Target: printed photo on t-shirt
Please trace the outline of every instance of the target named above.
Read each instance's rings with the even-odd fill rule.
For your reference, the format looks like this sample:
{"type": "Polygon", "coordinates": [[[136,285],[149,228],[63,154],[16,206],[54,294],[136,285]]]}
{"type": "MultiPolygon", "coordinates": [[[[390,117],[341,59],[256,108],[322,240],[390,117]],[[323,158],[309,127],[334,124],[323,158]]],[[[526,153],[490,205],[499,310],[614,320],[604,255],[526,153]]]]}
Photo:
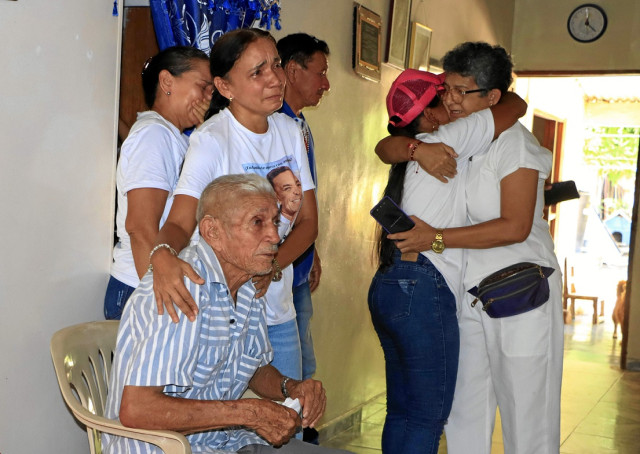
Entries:
{"type": "Polygon", "coordinates": [[[303,202],[303,192],[300,180],[298,167],[294,157],[290,155],[279,160],[269,163],[253,163],[243,164],[244,171],[255,173],[264,177],[270,182],[273,187],[277,197],[280,211],[280,219],[279,234],[282,242],[290,232],[294,225],[295,221],[303,202]]]}

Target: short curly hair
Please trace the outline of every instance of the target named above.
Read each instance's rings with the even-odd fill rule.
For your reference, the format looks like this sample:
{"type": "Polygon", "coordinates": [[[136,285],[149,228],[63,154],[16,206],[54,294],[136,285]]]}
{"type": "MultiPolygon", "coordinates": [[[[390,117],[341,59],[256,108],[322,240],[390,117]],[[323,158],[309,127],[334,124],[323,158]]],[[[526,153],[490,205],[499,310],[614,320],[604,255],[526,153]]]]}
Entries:
{"type": "Polygon", "coordinates": [[[465,42],[457,46],[446,54],[443,60],[443,67],[446,73],[456,73],[466,77],[473,77],[478,86],[487,89],[499,89],[503,94],[508,91],[513,79],[512,77],[513,63],[510,56],[503,47],[497,45],[493,46],[485,42],[465,42]]]}

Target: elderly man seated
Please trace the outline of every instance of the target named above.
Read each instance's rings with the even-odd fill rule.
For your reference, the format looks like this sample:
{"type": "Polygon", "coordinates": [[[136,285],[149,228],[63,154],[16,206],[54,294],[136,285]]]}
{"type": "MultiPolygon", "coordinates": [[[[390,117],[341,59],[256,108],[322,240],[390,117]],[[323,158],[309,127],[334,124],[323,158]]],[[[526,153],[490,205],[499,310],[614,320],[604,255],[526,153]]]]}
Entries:
{"type": "MultiPolygon", "coordinates": [[[[105,416],[120,420],[124,426],[152,429],[168,429],[186,434],[194,452],[289,453],[293,454],[341,452],[304,443],[292,438],[300,426],[313,427],[324,412],[326,400],[322,384],[315,380],[298,381],[285,377],[269,364],[273,355],[267,336],[264,300],[254,298],[256,291],[251,281],[252,276],[270,273],[279,240],[277,229],[279,215],[274,192],[267,180],[253,174],[223,176],[213,181],[203,192],[197,210],[200,238],[199,243],[184,250],[181,255],[205,280],[205,285],[197,285],[185,278],[185,284],[200,308],[196,322],[190,322],[183,314],[176,325],[168,315],[158,316],[152,285],[153,273],[147,273],[125,307],[119,331],[105,416]],[[301,413],[275,402],[287,398],[298,399],[302,409],[301,413]],[[239,399],[248,387],[265,399],[239,399]]],[[[103,453],[154,453],[160,450],[153,445],[126,438],[103,434],[103,453]]]]}

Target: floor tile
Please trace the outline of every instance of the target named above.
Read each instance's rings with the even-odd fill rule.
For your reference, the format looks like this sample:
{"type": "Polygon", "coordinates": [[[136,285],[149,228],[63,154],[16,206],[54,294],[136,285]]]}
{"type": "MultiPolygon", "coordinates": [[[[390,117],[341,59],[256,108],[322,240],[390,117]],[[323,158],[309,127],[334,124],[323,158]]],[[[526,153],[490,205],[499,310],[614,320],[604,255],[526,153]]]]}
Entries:
{"type": "Polygon", "coordinates": [[[606,437],[602,437],[594,435],[578,434],[574,434],[561,446],[560,453],[564,454],[638,454],[638,444],[631,442],[622,442],[606,437]]]}
{"type": "MultiPolygon", "coordinates": [[[[611,338],[612,325],[607,322],[592,326],[590,315],[576,316],[574,324],[565,326],[565,349],[561,411],[561,454],[640,454],[640,373],[621,371],[619,367],[620,342],[611,338]]],[[[379,454],[382,432],[386,411],[386,399],[382,394],[363,407],[361,426],[346,431],[323,443],[323,446],[346,449],[358,454],[379,454]]],[[[492,454],[504,454],[499,412],[496,418],[496,426],[492,438],[492,454]]],[[[443,434],[440,445],[439,454],[447,454],[446,439],[443,434]]]]}

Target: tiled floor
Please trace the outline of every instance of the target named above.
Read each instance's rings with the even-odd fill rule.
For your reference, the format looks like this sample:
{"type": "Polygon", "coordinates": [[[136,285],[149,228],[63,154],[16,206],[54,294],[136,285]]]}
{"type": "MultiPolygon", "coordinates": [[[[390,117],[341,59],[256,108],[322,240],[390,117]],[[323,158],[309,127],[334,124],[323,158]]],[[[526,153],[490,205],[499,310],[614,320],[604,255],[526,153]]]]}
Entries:
{"type": "MultiPolygon", "coordinates": [[[[619,370],[620,343],[612,339],[612,324],[608,321],[592,328],[590,315],[577,316],[573,325],[565,325],[565,354],[562,395],[561,447],[560,454],[605,454],[609,453],[630,454],[640,454],[640,372],[627,372],[619,370]]],[[[346,449],[358,454],[375,454],[381,452],[380,443],[385,414],[385,397],[381,396],[363,408],[361,425],[344,432],[325,442],[323,446],[346,449]]],[[[499,418],[494,432],[492,454],[504,454],[499,418]]],[[[446,441],[443,436],[439,453],[446,454],[446,441]]]]}

